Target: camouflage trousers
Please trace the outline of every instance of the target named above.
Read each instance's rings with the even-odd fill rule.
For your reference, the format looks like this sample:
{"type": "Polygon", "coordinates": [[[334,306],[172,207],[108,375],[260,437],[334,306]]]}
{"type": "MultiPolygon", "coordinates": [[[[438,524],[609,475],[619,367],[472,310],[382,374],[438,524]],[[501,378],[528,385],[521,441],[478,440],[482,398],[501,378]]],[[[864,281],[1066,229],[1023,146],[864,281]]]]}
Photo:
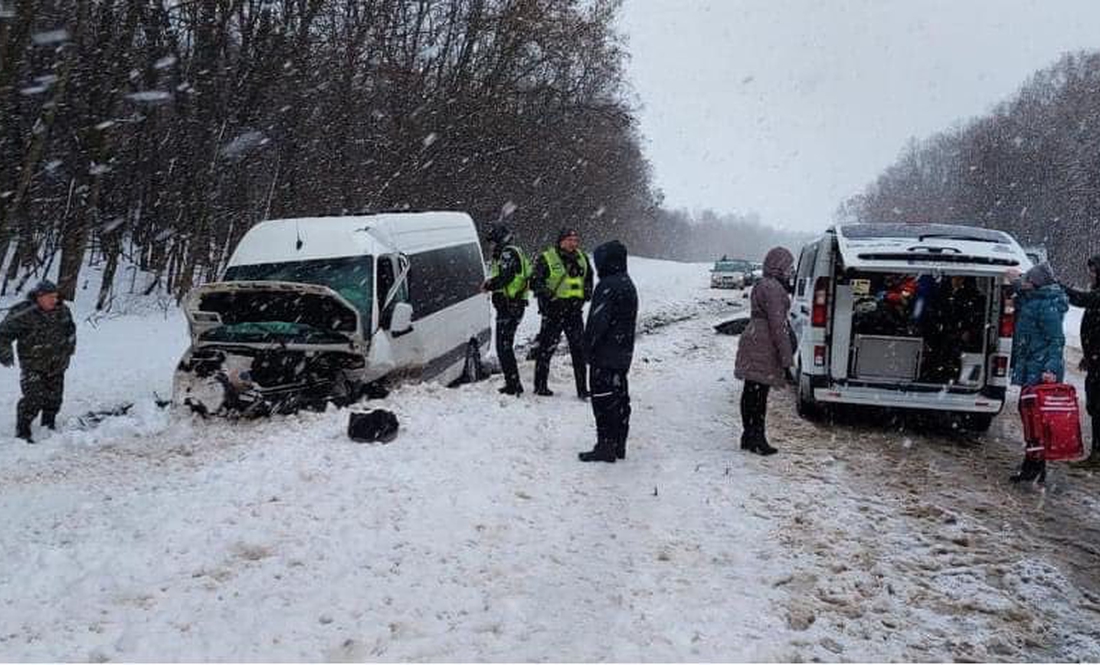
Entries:
{"type": "Polygon", "coordinates": [[[29,426],[38,414],[42,413],[44,420],[52,420],[61,408],[64,389],[64,372],[49,374],[24,370],[21,374],[21,383],[22,397],[17,404],[17,424],[29,426]]]}

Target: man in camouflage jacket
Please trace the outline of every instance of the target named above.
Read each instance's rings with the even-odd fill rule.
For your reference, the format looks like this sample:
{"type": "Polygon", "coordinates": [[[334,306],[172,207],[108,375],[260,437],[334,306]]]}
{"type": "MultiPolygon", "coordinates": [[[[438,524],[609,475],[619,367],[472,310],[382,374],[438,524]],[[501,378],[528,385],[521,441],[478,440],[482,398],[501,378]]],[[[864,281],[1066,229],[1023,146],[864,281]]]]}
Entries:
{"type": "Polygon", "coordinates": [[[31,423],[40,412],[42,425],[51,429],[55,428],[57,414],[61,407],[64,388],[64,375],[76,346],[76,329],[70,311],[60,299],[57,287],[49,281],[42,281],[28,295],[26,301],[16,304],[0,324],[0,365],[11,367],[14,361],[12,343],[16,344],[21,373],[22,398],[18,401],[16,436],[32,444],[31,423]]]}

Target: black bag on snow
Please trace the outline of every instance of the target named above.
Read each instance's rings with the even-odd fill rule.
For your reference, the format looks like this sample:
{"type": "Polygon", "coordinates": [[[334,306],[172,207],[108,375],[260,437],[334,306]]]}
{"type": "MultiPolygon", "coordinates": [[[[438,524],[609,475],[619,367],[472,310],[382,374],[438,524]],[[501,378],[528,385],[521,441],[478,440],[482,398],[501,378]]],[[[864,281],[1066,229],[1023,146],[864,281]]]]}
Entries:
{"type": "Polygon", "coordinates": [[[351,412],[349,416],[348,429],[348,437],[357,442],[377,442],[388,443],[396,437],[399,426],[397,418],[392,412],[381,409],[375,409],[364,412],[351,412]]]}

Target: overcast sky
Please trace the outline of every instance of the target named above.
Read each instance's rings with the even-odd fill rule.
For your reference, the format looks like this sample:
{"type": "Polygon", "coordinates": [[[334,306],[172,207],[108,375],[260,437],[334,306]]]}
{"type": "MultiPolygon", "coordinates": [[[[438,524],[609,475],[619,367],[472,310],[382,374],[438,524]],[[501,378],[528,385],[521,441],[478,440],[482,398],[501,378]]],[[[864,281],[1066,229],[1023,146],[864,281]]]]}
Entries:
{"type": "Polygon", "coordinates": [[[757,211],[768,224],[803,230],[825,227],[842,200],[859,191],[894,160],[910,136],[924,137],[980,114],[1013,95],[1030,74],[1052,63],[1065,51],[1100,47],[1100,0],[626,0],[621,22],[632,54],[628,69],[639,103],[647,153],[668,206],[735,212],[757,211]]]}

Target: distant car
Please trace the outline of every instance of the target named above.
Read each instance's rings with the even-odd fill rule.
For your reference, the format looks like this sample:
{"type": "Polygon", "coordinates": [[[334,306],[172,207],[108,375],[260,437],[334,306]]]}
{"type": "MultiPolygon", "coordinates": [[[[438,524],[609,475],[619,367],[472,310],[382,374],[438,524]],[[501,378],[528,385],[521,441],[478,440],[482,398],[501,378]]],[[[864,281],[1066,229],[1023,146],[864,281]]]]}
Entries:
{"type": "Polygon", "coordinates": [[[762,281],[764,276],[762,264],[757,262],[751,262],[752,269],[746,278],[746,286],[754,285],[762,281]]]}
{"type": "Polygon", "coordinates": [[[723,288],[740,289],[746,287],[751,271],[751,265],[748,261],[728,259],[724,258],[715,262],[714,266],[711,271],[711,288],[723,288]]]}

